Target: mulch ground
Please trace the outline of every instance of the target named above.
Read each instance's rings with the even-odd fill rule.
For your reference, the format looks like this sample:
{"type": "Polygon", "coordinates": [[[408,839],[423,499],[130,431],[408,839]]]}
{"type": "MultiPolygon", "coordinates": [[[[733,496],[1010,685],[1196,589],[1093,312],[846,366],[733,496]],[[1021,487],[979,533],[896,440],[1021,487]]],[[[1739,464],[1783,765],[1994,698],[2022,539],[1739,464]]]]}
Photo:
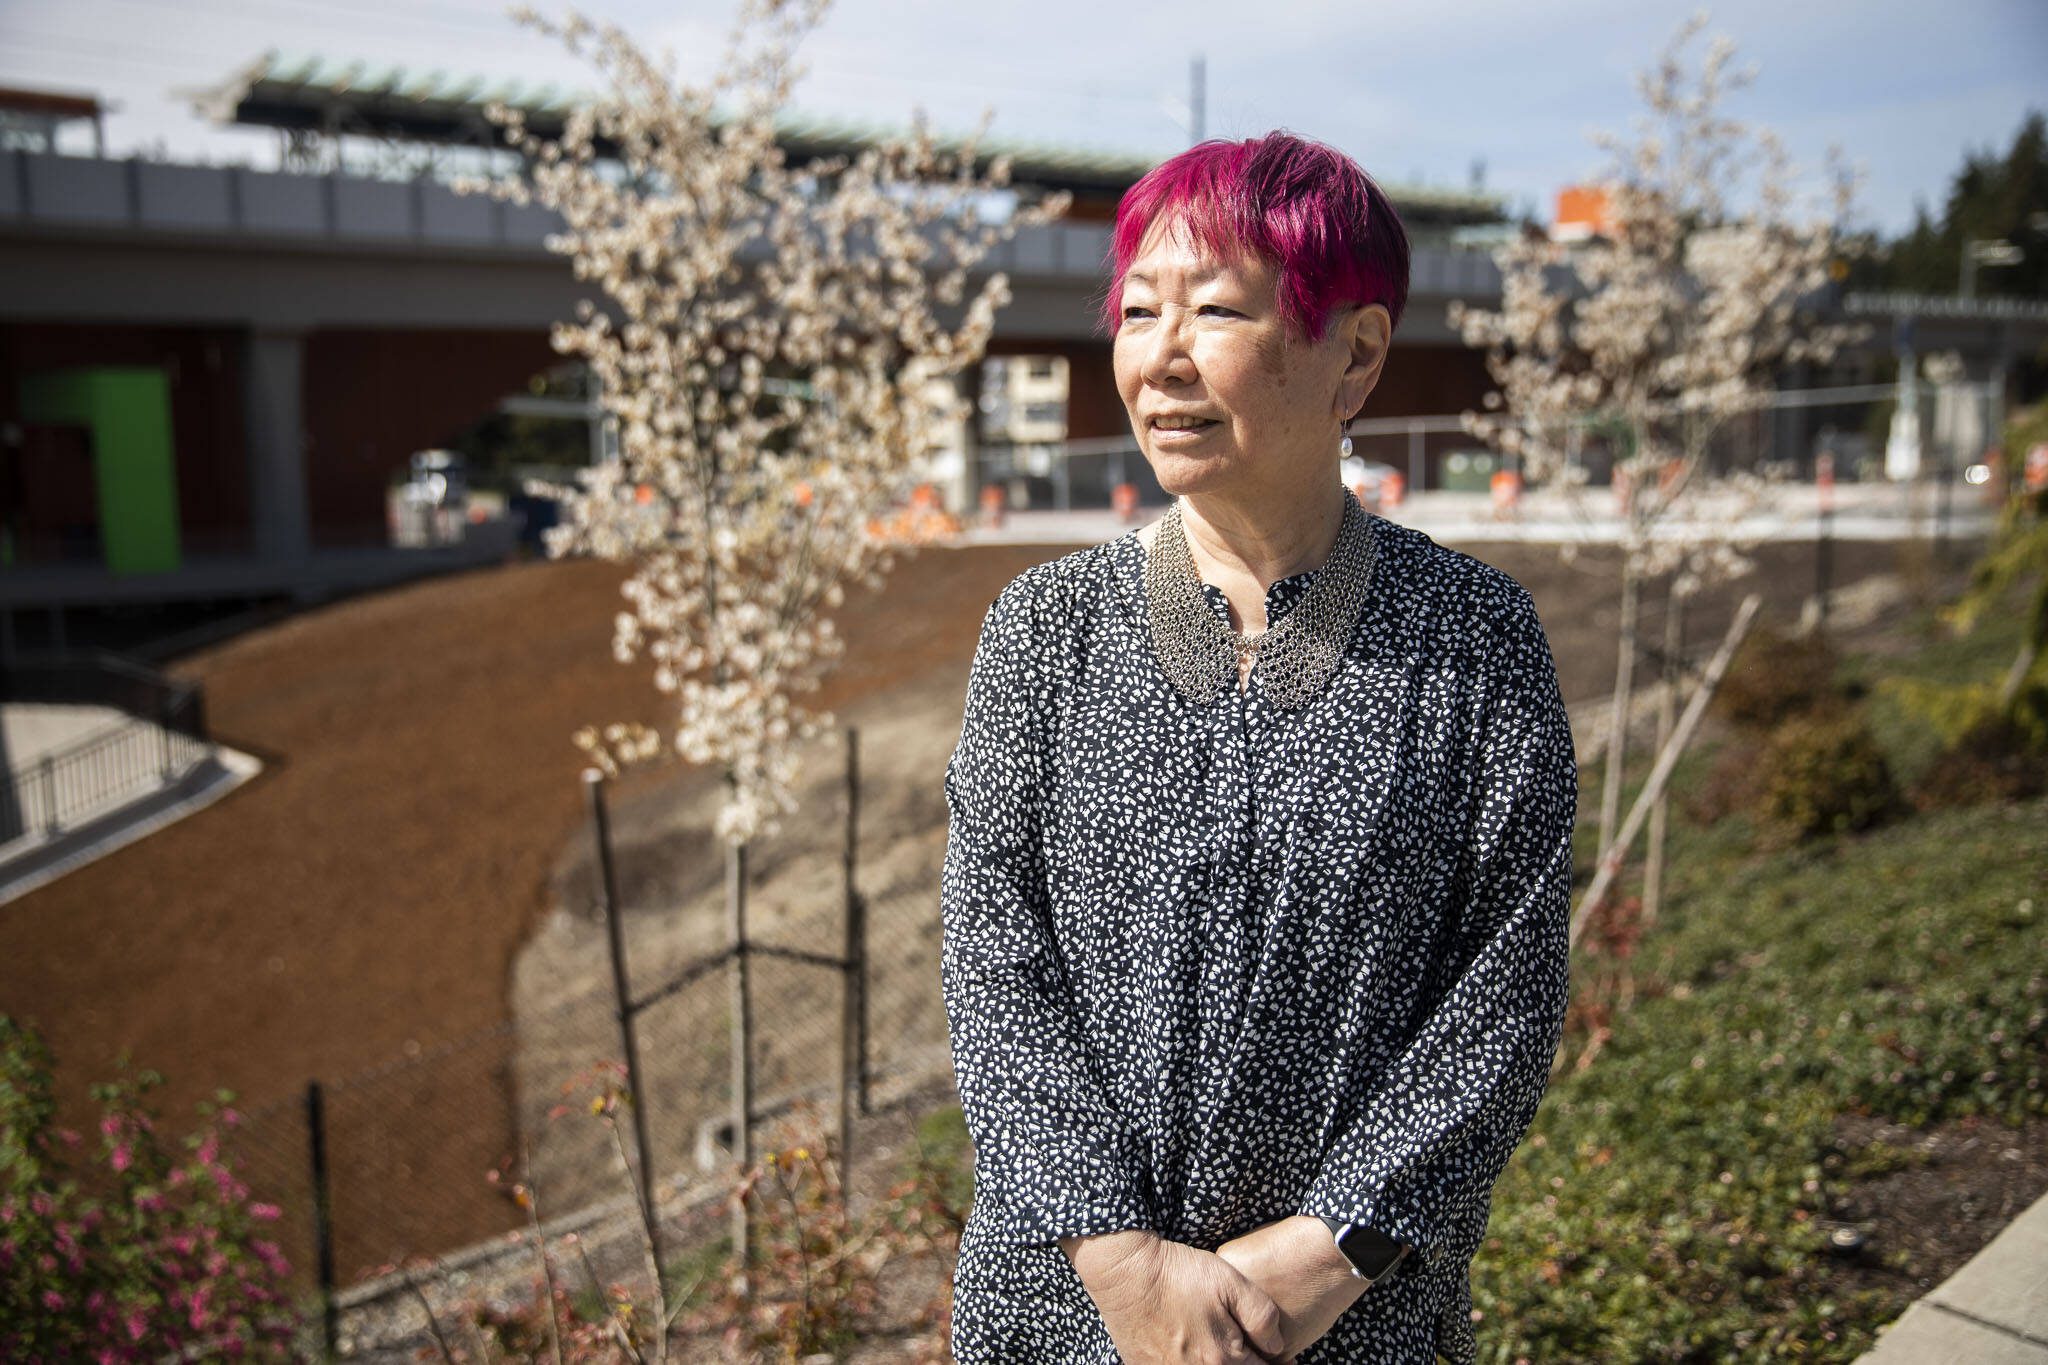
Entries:
{"type": "Polygon", "coordinates": [[[1923,1129],[1905,1128],[1876,1115],[1844,1114],[1835,1123],[1837,1150],[1827,1158],[1832,1174],[1845,1163],[1883,1172],[1858,1180],[1829,1213],[1832,1222],[1856,1229],[1863,1240],[1837,1257],[1830,1283],[1845,1293],[1871,1288],[1918,1297],[1950,1278],[2048,1189],[2048,1118],[2032,1117],[2012,1129],[1984,1116],[1970,1116],[1923,1129]]]}
{"type": "MultiPolygon", "coordinates": [[[[169,671],[202,682],[216,737],[265,761],[263,774],[216,804],[0,909],[0,1008],[36,1024],[57,1053],[63,1122],[87,1124],[86,1083],[111,1076],[119,1049],[167,1075],[160,1106],[174,1120],[223,1086],[245,1107],[288,1101],[312,1078],[342,1079],[508,1020],[511,963],[552,908],[548,876],[567,840],[588,837],[575,729],[591,722],[664,720],[646,661],[621,667],[609,649],[623,568],[599,561],[534,561],[451,575],[322,606],[179,660],[169,671]]],[[[848,653],[811,704],[834,709],[949,670],[961,694],[982,611],[1014,574],[1071,546],[991,546],[928,550],[900,561],[882,591],[851,591],[837,619],[848,653]]],[[[1468,546],[1530,587],[1550,632],[1567,700],[1578,701],[1612,686],[1617,592],[1602,551],[1564,567],[1546,546],[1468,546]]],[[[1751,583],[1766,593],[1768,614],[1788,621],[1813,582],[1811,545],[1765,546],[1756,578],[1710,594],[1688,619],[1692,642],[1716,636],[1751,583]]],[[[487,1131],[471,1140],[422,1122],[399,1165],[424,1181],[468,1187],[501,1155],[487,1131]]],[[[1843,542],[1834,551],[1838,584],[1897,567],[1894,546],[1843,542]]],[[[628,781],[703,781],[671,772],[628,781]]],[[[958,729],[957,707],[930,724],[958,729]]]]}

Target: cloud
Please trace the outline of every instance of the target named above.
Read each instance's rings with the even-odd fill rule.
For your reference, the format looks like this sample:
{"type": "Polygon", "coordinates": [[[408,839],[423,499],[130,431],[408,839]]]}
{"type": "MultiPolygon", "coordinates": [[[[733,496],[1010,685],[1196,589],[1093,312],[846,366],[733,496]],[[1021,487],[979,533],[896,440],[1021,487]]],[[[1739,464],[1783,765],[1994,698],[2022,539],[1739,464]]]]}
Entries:
{"type": "MultiPolygon", "coordinates": [[[[1192,0],[1174,7],[1057,0],[967,6],[953,0],[838,0],[800,55],[811,71],[796,92],[801,111],[899,125],[919,106],[943,129],[961,132],[992,104],[994,136],[1167,155],[1187,141],[1177,108],[1187,100],[1190,57],[1206,53],[1209,135],[1246,136],[1279,126],[1333,142],[1386,179],[1461,186],[1480,157],[1491,188],[1540,201],[1602,165],[1588,128],[1625,129],[1639,105],[1632,83],[1694,6],[1629,0],[1472,0],[1361,6],[1356,0],[1192,0]]],[[[1865,203],[1888,232],[1906,227],[1915,194],[1939,202],[1967,147],[2008,144],[2048,54],[2048,6],[2004,0],[1962,0],[1940,7],[1886,0],[1845,7],[1798,7],[1776,0],[1726,0],[1713,6],[1706,36],[1725,31],[1761,69],[1755,85],[1730,99],[1731,112],[1778,126],[1798,158],[1816,168],[1831,136],[1871,166],[1865,203]]],[[[407,65],[595,83],[595,73],[545,38],[513,25],[496,5],[463,0],[347,5],[340,0],[68,0],[63,6],[0,0],[0,82],[98,91],[119,106],[108,127],[116,152],[162,141],[176,155],[267,157],[272,135],[200,125],[170,89],[214,83],[269,46],[407,65]]],[[[703,80],[721,51],[734,4],[678,7],[669,0],[603,0],[585,11],[616,20],[655,48],[673,48],[682,77],[703,80]]]]}

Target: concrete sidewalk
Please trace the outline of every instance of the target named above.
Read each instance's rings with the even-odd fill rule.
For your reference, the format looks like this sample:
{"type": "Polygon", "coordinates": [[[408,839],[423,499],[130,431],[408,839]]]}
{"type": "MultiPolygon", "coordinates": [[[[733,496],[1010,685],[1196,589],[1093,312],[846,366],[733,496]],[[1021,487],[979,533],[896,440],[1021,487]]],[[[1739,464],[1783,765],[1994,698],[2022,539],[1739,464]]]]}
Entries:
{"type": "MultiPolygon", "coordinates": [[[[1385,513],[1388,519],[1425,532],[1443,544],[1525,541],[1611,542],[1619,538],[1624,524],[1613,512],[1611,498],[1595,493],[1576,509],[1564,496],[1540,492],[1526,497],[1516,511],[1504,515],[1496,510],[1489,494],[1431,490],[1406,497],[1400,506],[1385,513]]],[[[1925,488],[1915,485],[1858,485],[1837,489],[1829,532],[1837,539],[1893,540],[1940,535],[1973,537],[1988,534],[1995,523],[1995,510],[1974,496],[1957,493],[1945,511],[1925,488]]],[[[1042,509],[1009,512],[1002,527],[992,528],[972,517],[962,539],[968,543],[1097,544],[1158,518],[1164,506],[1146,506],[1128,523],[1108,508],[1042,509]]],[[[1752,516],[1743,528],[1761,540],[1814,539],[1819,529],[1818,493],[1808,485],[1785,488],[1772,510],[1752,516]]],[[[1677,525],[1662,527],[1666,535],[1683,533],[1677,525]]]]}
{"type": "Polygon", "coordinates": [[[2018,1216],[2000,1235],[1944,1283],[1915,1303],[1881,1335],[1878,1346],[1860,1358],[1859,1365],[2048,1365],[2048,1195],[2018,1216]]]}
{"type": "MultiPolygon", "coordinates": [[[[25,793],[14,793],[14,807],[30,828],[0,827],[0,906],[21,898],[31,891],[209,805],[262,771],[259,759],[215,743],[207,755],[169,781],[139,790],[117,783],[102,801],[73,807],[65,817],[68,823],[54,836],[39,826],[48,817],[53,794],[28,810],[25,793]]],[[[153,753],[155,727],[111,706],[8,703],[0,705],[0,779],[9,771],[34,774],[45,755],[60,754],[98,736],[133,726],[153,753]]],[[[75,798],[86,781],[107,780],[109,764],[87,761],[50,783],[68,787],[75,798]]]]}

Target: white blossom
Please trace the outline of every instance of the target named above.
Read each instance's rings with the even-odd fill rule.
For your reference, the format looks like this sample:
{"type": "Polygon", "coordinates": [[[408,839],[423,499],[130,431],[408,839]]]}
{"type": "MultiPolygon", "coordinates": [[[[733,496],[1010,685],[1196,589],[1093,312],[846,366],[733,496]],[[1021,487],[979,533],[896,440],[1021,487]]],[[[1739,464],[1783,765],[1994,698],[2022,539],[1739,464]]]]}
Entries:
{"type": "Polygon", "coordinates": [[[1707,456],[1727,421],[1765,408],[1781,363],[1827,361],[1864,326],[1818,322],[1807,310],[1838,260],[1856,248],[1846,231],[1858,177],[1832,146],[1826,211],[1798,218],[1789,160],[1776,134],[1726,117],[1719,108],[1726,93],[1752,81],[1754,70],[1731,71],[1732,43],[1717,37],[1689,82],[1681,51],[1708,18],[1703,10],[1684,22],[1657,64],[1636,82],[1648,108],[1633,142],[1603,131],[1593,136],[1615,163],[1601,179],[1612,224],[1603,236],[1576,245],[1520,238],[1495,253],[1503,278],[1499,311],[1450,304],[1450,321],[1468,344],[1484,348],[1495,390],[1484,397],[1486,411],[1461,414],[1465,429],[1517,459],[1526,482],[1560,489],[1583,519],[1586,472],[1574,457],[1589,429],[1619,431],[1633,449],[1614,462],[1617,480],[1633,490],[1622,504],[1625,573],[1644,578],[1685,570],[1673,583],[1681,595],[1749,569],[1741,528],[1784,479],[1783,467],[1711,468],[1707,456]],[[1752,205],[1738,211],[1729,205],[1749,161],[1762,166],[1752,205]]]}
{"type": "Polygon", "coordinates": [[[524,175],[464,188],[556,210],[566,226],[547,243],[605,295],[551,329],[554,349],[586,360],[619,435],[620,458],[578,471],[574,487],[534,481],[528,491],[560,499],[564,520],[543,535],[548,555],[588,554],[631,565],[614,622],[613,657],[653,659],[657,690],[675,699],[671,735],[634,723],[579,729],[572,738],[608,774],[668,749],[690,763],[719,765],[731,779],[716,830],[731,843],[771,834],[795,807],[796,748],[832,719],[794,704],[844,651],[822,610],[840,606],[847,580],[879,585],[898,548],[926,543],[950,528],[943,516],[897,514],[914,462],[941,441],[957,405],[939,389],[980,358],[1009,287],[1002,273],[976,274],[994,245],[1064,214],[1070,195],[1047,195],[994,226],[978,222],[972,200],[1009,180],[1005,161],[975,170],[988,115],[957,150],[941,151],[919,116],[909,136],[792,169],[776,139],[776,120],[799,73],[794,50],[823,14],[828,0],[743,0],[714,79],[702,88],[676,82],[617,28],[570,11],[557,23],[521,7],[513,16],[592,61],[609,81],[604,95],[570,113],[556,141],[529,134],[515,111],[494,106],[488,114],[528,157],[524,175]],[[616,170],[600,165],[600,144],[617,149],[616,170]]]}

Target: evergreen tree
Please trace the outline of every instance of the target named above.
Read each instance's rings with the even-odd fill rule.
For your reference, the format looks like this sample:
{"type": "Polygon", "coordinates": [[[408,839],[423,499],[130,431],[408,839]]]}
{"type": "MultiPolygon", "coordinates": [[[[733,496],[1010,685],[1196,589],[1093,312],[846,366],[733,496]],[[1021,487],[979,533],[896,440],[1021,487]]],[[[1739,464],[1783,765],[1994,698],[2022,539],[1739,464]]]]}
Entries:
{"type": "Polygon", "coordinates": [[[1991,295],[2048,298],[2048,119],[2038,110],[2027,117],[2003,157],[1989,150],[1970,153],[1953,181],[1938,223],[1930,219],[1925,202],[1918,206],[1915,227],[1894,242],[1878,268],[1877,288],[1953,296],[1959,291],[1964,243],[1969,240],[2004,240],[2019,248],[2024,255],[2015,265],[1979,266],[1975,293],[1981,297],[1991,295]]]}

